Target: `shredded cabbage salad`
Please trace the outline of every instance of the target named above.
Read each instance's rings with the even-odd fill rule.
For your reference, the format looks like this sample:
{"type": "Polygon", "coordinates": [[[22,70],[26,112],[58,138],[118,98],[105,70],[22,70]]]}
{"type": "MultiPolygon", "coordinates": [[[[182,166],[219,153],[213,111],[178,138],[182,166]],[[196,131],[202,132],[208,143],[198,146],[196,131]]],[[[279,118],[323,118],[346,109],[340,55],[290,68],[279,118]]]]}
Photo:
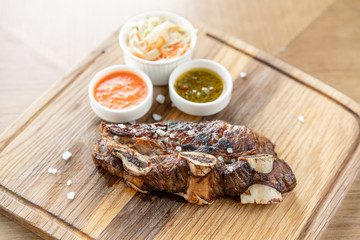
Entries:
{"type": "Polygon", "coordinates": [[[137,22],[133,25],[129,33],[129,41],[128,43],[131,53],[138,57],[146,60],[155,61],[165,59],[171,59],[182,55],[190,49],[191,32],[182,25],[173,23],[161,16],[152,16],[137,22]]]}

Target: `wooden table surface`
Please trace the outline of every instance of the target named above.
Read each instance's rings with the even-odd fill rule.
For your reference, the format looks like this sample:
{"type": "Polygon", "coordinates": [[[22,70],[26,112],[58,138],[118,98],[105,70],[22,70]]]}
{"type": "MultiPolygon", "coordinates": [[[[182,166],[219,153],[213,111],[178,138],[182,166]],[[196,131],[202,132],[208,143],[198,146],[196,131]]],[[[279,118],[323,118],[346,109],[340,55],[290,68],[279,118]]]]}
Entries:
{"type": "MultiPolygon", "coordinates": [[[[0,132],[4,131],[13,121],[56,81],[61,78],[84,57],[122,24],[126,19],[135,14],[149,10],[166,10],[173,11],[189,19],[203,22],[210,26],[228,33],[253,45],[287,62],[332,86],[360,103],[360,0],[305,0],[301,1],[235,0],[220,1],[216,0],[151,1],[145,0],[121,1],[116,0],[106,1],[67,0],[59,1],[33,0],[34,1],[2,0],[0,6],[0,132]]],[[[343,196],[343,201],[339,209],[334,211],[334,215],[323,234],[321,239],[360,239],[360,177],[359,174],[349,192],[343,196]]],[[[20,225],[0,215],[0,239],[38,239],[38,237],[20,225]]]]}

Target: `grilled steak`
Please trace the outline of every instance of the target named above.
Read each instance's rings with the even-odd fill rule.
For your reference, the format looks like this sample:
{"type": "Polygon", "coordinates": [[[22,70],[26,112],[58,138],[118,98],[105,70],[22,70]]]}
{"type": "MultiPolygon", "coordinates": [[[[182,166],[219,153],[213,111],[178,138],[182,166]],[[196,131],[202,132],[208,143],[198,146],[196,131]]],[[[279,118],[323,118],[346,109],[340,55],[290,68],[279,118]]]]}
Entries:
{"type": "Polygon", "coordinates": [[[189,202],[199,204],[210,204],[219,196],[225,195],[240,196],[242,203],[270,203],[282,201],[282,194],[291,191],[296,185],[296,179],[290,168],[283,160],[277,159],[273,144],[266,138],[253,132],[249,127],[233,125],[216,119],[216,121],[192,122],[170,121],[148,124],[137,124],[131,125],[102,123],[100,129],[102,136],[95,144],[94,151],[92,157],[96,165],[106,169],[112,174],[123,177],[126,183],[138,191],[145,193],[155,190],[165,191],[183,196],[189,202]]]}

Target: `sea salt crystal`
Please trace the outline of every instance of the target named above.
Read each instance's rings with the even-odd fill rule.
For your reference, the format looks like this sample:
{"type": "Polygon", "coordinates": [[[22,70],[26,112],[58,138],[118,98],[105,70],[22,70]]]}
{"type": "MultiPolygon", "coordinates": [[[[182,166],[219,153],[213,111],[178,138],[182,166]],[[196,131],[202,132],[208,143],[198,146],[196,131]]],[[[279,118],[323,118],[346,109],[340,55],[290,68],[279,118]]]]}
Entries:
{"type": "Polygon", "coordinates": [[[171,138],[175,138],[175,133],[174,135],[173,133],[168,136],[171,138]]]}
{"type": "Polygon", "coordinates": [[[50,167],[49,166],[48,173],[55,174],[57,173],[57,169],[50,167]]]}
{"type": "Polygon", "coordinates": [[[156,101],[160,103],[160,104],[164,104],[165,100],[165,96],[161,94],[158,94],[156,97],[156,101]]]}
{"type": "Polygon", "coordinates": [[[234,130],[238,130],[239,128],[238,124],[237,126],[236,124],[233,128],[234,130]]]}
{"type": "Polygon", "coordinates": [[[67,193],[67,198],[72,200],[72,198],[73,200],[75,196],[75,192],[71,192],[67,193]]]}
{"type": "Polygon", "coordinates": [[[220,156],[218,158],[219,161],[223,162],[223,158],[224,157],[220,156]]]}
{"type": "Polygon", "coordinates": [[[67,151],[62,154],[62,158],[65,160],[67,160],[72,156],[71,152],[67,151]]]}
{"type": "Polygon", "coordinates": [[[115,135],[113,138],[115,141],[119,142],[120,140],[120,138],[119,137],[115,135]]]}
{"type": "Polygon", "coordinates": [[[245,78],[247,75],[247,73],[245,72],[241,72],[240,75],[241,78],[245,78]]]}
{"type": "Polygon", "coordinates": [[[156,132],[158,135],[163,136],[167,133],[166,132],[160,129],[157,129],[156,132]]]}
{"type": "Polygon", "coordinates": [[[181,146],[176,146],[176,150],[180,152],[181,150],[182,152],[182,150],[181,146]]]}
{"type": "Polygon", "coordinates": [[[233,153],[233,149],[231,148],[227,148],[227,152],[229,153],[233,153]]]}
{"type": "Polygon", "coordinates": [[[214,133],[213,132],[212,137],[213,139],[218,140],[219,138],[218,134],[214,133]]]}
{"type": "Polygon", "coordinates": [[[232,166],[228,166],[227,168],[230,172],[234,171],[234,167],[232,166]]]}
{"type": "Polygon", "coordinates": [[[67,183],[68,186],[72,184],[72,180],[68,180],[67,183]]]}
{"type": "Polygon", "coordinates": [[[303,123],[305,122],[303,121],[305,121],[303,116],[301,115],[299,115],[298,118],[299,121],[303,123]]]}
{"type": "Polygon", "coordinates": [[[190,135],[191,136],[195,134],[195,131],[194,130],[190,130],[189,132],[188,130],[188,135],[190,135]]]}
{"type": "Polygon", "coordinates": [[[152,114],[153,119],[156,121],[160,121],[162,118],[162,116],[158,114],[152,114]]]}
{"type": "Polygon", "coordinates": [[[126,128],[126,125],[122,124],[118,124],[118,127],[122,128],[126,128]]]}

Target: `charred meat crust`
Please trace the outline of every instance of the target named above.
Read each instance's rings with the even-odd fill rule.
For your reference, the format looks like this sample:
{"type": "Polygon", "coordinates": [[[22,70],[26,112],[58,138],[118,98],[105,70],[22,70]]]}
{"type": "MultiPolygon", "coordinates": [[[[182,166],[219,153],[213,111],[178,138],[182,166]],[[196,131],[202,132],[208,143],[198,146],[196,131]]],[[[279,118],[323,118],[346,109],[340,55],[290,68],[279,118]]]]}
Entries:
{"type": "Polygon", "coordinates": [[[122,125],[101,123],[102,138],[95,143],[92,157],[95,164],[107,170],[112,174],[123,177],[126,183],[137,190],[146,193],[153,190],[157,190],[186,195],[188,201],[200,204],[209,204],[219,196],[224,195],[238,196],[245,192],[253,184],[259,184],[266,185],[275,189],[281,193],[290,192],[296,185],[296,179],[290,167],[282,160],[275,158],[272,171],[268,173],[262,173],[253,169],[245,159],[244,155],[263,154],[268,154],[276,157],[273,144],[266,138],[253,132],[249,127],[231,125],[225,122],[217,120],[209,122],[181,122],[171,121],[149,124],[122,125]],[[119,154],[125,157],[128,163],[139,169],[149,168],[150,170],[137,174],[124,167],[123,159],[119,158],[119,154]],[[141,156],[144,162],[140,162],[129,155],[141,156]]]}
{"type": "Polygon", "coordinates": [[[161,154],[169,154],[177,152],[175,147],[180,147],[187,151],[191,151],[211,153],[216,156],[221,156],[224,158],[232,158],[247,154],[253,154],[266,153],[275,156],[274,145],[266,138],[253,132],[249,127],[232,125],[223,121],[217,120],[216,121],[194,122],[168,121],[157,123],[145,124],[123,125],[102,123],[100,129],[102,133],[111,136],[116,136],[122,144],[133,144],[136,149],[139,145],[152,145],[148,148],[144,149],[137,149],[142,154],[149,155],[154,152],[161,152],[161,154]],[[230,148],[233,150],[233,154],[229,154],[226,150],[230,148]],[[141,140],[141,144],[136,142],[141,140]]]}

